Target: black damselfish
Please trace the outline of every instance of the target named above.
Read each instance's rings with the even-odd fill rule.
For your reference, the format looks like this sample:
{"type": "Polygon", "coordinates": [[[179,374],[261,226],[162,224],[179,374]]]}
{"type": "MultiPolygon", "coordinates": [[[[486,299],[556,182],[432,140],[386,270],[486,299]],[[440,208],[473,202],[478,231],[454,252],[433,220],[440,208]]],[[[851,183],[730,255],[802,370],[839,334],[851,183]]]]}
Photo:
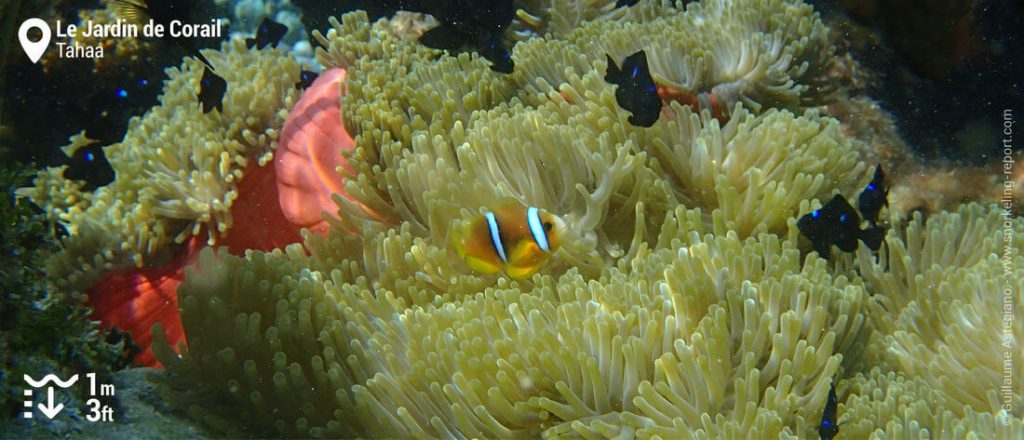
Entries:
{"type": "Polygon", "coordinates": [[[821,440],[831,440],[838,434],[839,428],[836,422],[837,410],[837,398],[834,383],[830,388],[826,404],[824,408],[821,422],[819,426],[818,431],[821,440]]]}
{"type": "Polygon", "coordinates": [[[500,38],[495,38],[488,41],[482,41],[477,48],[477,52],[486,59],[492,62],[491,69],[498,72],[505,73],[511,73],[514,69],[514,63],[511,58],[511,54],[505,48],[500,38]]]}
{"type": "MultiPolygon", "coordinates": [[[[136,20],[140,17],[147,17],[156,24],[162,25],[164,29],[169,29],[172,22],[189,23],[193,21],[197,9],[210,6],[207,0],[112,0],[115,8],[122,17],[136,20]]],[[[225,80],[214,73],[214,67],[210,62],[194,45],[191,38],[181,37],[172,37],[167,33],[165,39],[176,44],[201,61],[205,66],[204,74],[201,80],[201,89],[197,97],[202,104],[204,114],[215,108],[222,111],[223,104],[222,100],[227,87],[225,80]]]]}
{"type": "Polygon", "coordinates": [[[852,252],[856,250],[858,240],[863,241],[871,250],[878,250],[884,235],[884,230],[876,226],[862,230],[860,226],[860,219],[856,211],[843,196],[837,194],[823,207],[800,218],[797,225],[801,233],[811,241],[815,251],[824,258],[829,258],[831,245],[835,245],[845,252],[852,252]]]}
{"type": "Polygon", "coordinates": [[[865,188],[858,197],[858,207],[865,220],[869,221],[872,225],[876,225],[879,213],[882,207],[888,205],[887,197],[889,190],[884,181],[884,173],[880,165],[877,165],[875,171],[873,179],[865,188]]]}
{"type": "Polygon", "coordinates": [[[304,70],[300,72],[300,79],[296,84],[296,88],[303,90],[307,89],[314,82],[319,75],[315,72],[304,70]]]}
{"type": "Polygon", "coordinates": [[[823,207],[800,218],[797,225],[801,233],[811,241],[815,251],[824,258],[829,258],[830,247],[833,243],[845,252],[852,252],[856,250],[858,238],[873,251],[878,250],[885,235],[885,230],[877,225],[879,212],[883,206],[887,206],[888,188],[884,181],[884,173],[880,165],[877,165],[872,180],[858,196],[858,206],[861,213],[871,226],[865,229],[860,228],[861,218],[845,198],[837,194],[823,207]]]}
{"type": "Polygon", "coordinates": [[[246,47],[250,49],[254,47],[258,49],[262,49],[268,46],[274,47],[279,43],[282,38],[288,31],[288,27],[269,18],[265,17],[262,21],[257,30],[255,38],[250,38],[246,39],[246,47]]]}
{"type": "Polygon", "coordinates": [[[632,113],[628,120],[634,126],[650,127],[656,122],[660,114],[662,102],[657,93],[656,87],[649,71],[645,52],[641,50],[624,59],[621,70],[611,57],[607,56],[608,65],[605,77],[607,82],[617,86],[615,94],[617,102],[622,108],[632,113]]]}
{"type": "Polygon", "coordinates": [[[77,149],[71,157],[63,174],[66,179],[85,181],[83,191],[91,191],[99,187],[109,184],[115,178],[115,172],[105,156],[102,146],[97,142],[77,149]]]}
{"type": "Polygon", "coordinates": [[[442,24],[425,33],[419,40],[424,45],[435,49],[454,50],[471,47],[483,57],[492,63],[491,69],[503,73],[511,73],[515,66],[502,39],[505,30],[515,16],[515,8],[512,0],[385,0],[383,5],[388,8],[427,13],[436,18],[442,24]]]}
{"type": "Polygon", "coordinates": [[[203,109],[203,113],[209,113],[214,108],[223,113],[223,98],[226,92],[227,84],[225,80],[219,76],[213,73],[209,67],[204,67],[204,73],[200,81],[200,90],[198,97],[203,109]]]}

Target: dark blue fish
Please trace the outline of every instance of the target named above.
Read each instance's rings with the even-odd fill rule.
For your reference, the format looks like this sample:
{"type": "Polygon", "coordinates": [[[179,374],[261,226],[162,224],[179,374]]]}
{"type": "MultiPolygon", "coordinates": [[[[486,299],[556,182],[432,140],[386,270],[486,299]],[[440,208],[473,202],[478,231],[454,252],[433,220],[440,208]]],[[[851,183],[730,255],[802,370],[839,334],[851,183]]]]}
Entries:
{"type": "Polygon", "coordinates": [[[195,17],[199,14],[199,10],[209,8],[209,0],[111,0],[115,9],[121,17],[137,21],[141,18],[147,18],[156,24],[162,25],[165,32],[164,39],[177,45],[202,62],[206,69],[201,80],[202,86],[198,99],[203,104],[204,113],[208,113],[212,108],[222,109],[222,100],[226,87],[226,81],[214,73],[214,67],[193,43],[193,39],[184,37],[172,37],[169,31],[172,22],[177,21],[181,23],[196,23],[195,17]]]}
{"type": "Polygon", "coordinates": [[[878,250],[884,236],[884,230],[877,226],[862,230],[860,226],[860,219],[856,211],[843,196],[837,194],[823,207],[808,214],[798,220],[798,230],[810,240],[815,251],[824,258],[829,258],[831,245],[835,245],[845,252],[852,252],[856,250],[858,240],[863,241],[871,250],[878,250]]]}
{"type": "Polygon", "coordinates": [[[465,48],[471,48],[492,63],[491,69],[503,73],[513,72],[514,64],[503,41],[503,34],[515,15],[515,8],[512,0],[385,0],[383,3],[386,8],[428,13],[437,19],[441,24],[420,37],[419,41],[426,46],[433,48],[453,51],[465,48]]]}
{"type": "Polygon", "coordinates": [[[262,49],[268,46],[275,47],[288,31],[288,27],[269,18],[265,17],[262,21],[257,30],[255,38],[246,39],[246,47],[250,49],[254,47],[258,49],[262,49]]]}
{"type": "Polygon", "coordinates": [[[624,61],[621,70],[611,57],[607,56],[608,65],[605,77],[607,82],[617,86],[615,94],[617,102],[622,108],[632,113],[628,120],[634,126],[650,127],[656,122],[660,114],[662,102],[657,93],[656,87],[649,71],[645,52],[641,50],[627,57],[624,61]]]}
{"type": "Polygon", "coordinates": [[[821,422],[819,426],[818,431],[821,440],[831,440],[839,433],[839,427],[836,422],[837,412],[837,398],[834,383],[830,388],[826,404],[824,408],[821,422]]]}
{"type": "Polygon", "coordinates": [[[317,72],[307,71],[300,71],[300,80],[296,84],[296,88],[304,90],[310,86],[315,81],[318,76],[317,72]]]}
{"type": "Polygon", "coordinates": [[[505,73],[511,73],[514,69],[514,63],[511,58],[511,54],[506,50],[500,38],[495,38],[490,41],[485,41],[477,48],[477,52],[486,59],[492,62],[491,69],[498,72],[505,73]]]}
{"type": "Polygon", "coordinates": [[[882,207],[888,205],[887,197],[889,190],[885,183],[883,169],[877,164],[873,179],[865,188],[858,197],[858,207],[863,217],[873,225],[877,224],[878,215],[882,207]]]}
{"type": "Polygon", "coordinates": [[[200,92],[198,95],[198,99],[202,105],[203,113],[209,113],[214,108],[223,113],[223,99],[227,88],[227,84],[225,80],[219,76],[213,73],[209,67],[204,67],[204,73],[200,81],[200,92]]]}
{"type": "Polygon", "coordinates": [[[102,146],[97,143],[93,143],[77,149],[71,157],[63,174],[66,179],[86,181],[83,190],[90,191],[110,183],[115,178],[115,172],[105,156],[102,146]]]}

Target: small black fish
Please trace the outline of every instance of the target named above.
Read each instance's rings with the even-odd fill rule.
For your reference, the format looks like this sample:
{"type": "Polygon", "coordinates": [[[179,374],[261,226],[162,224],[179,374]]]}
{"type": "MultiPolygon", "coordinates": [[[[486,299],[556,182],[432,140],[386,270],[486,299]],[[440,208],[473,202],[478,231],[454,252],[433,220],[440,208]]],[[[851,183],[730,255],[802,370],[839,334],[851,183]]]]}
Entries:
{"type": "Polygon", "coordinates": [[[75,180],[82,180],[86,182],[83,190],[90,191],[110,183],[115,178],[115,172],[105,156],[102,146],[97,142],[77,149],[71,157],[63,174],[66,179],[75,180]]]}
{"type": "Polygon", "coordinates": [[[491,69],[498,72],[509,73],[514,69],[514,64],[505,47],[502,39],[504,32],[515,16],[516,9],[512,0],[386,0],[381,3],[385,8],[427,13],[436,18],[441,24],[422,35],[419,40],[421,44],[431,48],[455,51],[465,48],[473,48],[483,57],[492,63],[491,69]]]}
{"type": "Polygon", "coordinates": [[[169,30],[172,22],[177,21],[181,23],[195,23],[198,10],[209,7],[208,0],[111,0],[118,14],[124,18],[136,20],[142,17],[147,17],[156,24],[163,26],[165,39],[176,44],[208,66],[212,68],[211,64],[193,43],[193,38],[181,37],[171,37],[169,30]]]}
{"type": "Polygon", "coordinates": [[[650,127],[656,122],[660,114],[662,102],[657,93],[656,87],[649,71],[645,51],[641,50],[627,57],[624,61],[621,69],[617,66],[612,58],[606,55],[608,65],[605,77],[607,82],[617,86],[615,94],[618,104],[624,109],[632,113],[628,120],[634,126],[650,127]]]}
{"type": "Polygon", "coordinates": [[[317,78],[318,76],[317,72],[307,71],[304,70],[300,72],[300,80],[296,84],[296,88],[303,90],[307,89],[317,78]]]}
{"type": "Polygon", "coordinates": [[[834,383],[830,388],[826,404],[824,408],[821,422],[818,431],[821,440],[831,440],[839,433],[839,427],[836,422],[837,402],[834,383]]]}
{"type": "Polygon", "coordinates": [[[618,8],[625,6],[625,7],[629,7],[635,5],[640,0],[617,0],[615,7],[618,8]]]}
{"type": "Polygon", "coordinates": [[[198,98],[202,105],[203,113],[209,113],[214,108],[223,113],[223,100],[227,87],[226,80],[215,74],[210,67],[204,67],[204,73],[200,81],[200,90],[198,98]]]}
{"type": "Polygon", "coordinates": [[[492,62],[491,69],[501,73],[511,73],[514,69],[514,63],[511,58],[511,54],[507,50],[500,39],[496,38],[490,41],[484,43],[477,49],[478,53],[486,59],[492,62]]]}
{"type": "Polygon", "coordinates": [[[846,253],[856,251],[858,239],[864,242],[871,250],[878,250],[884,235],[884,230],[877,226],[862,230],[860,226],[860,219],[856,211],[843,196],[837,194],[823,207],[804,216],[798,221],[798,230],[811,241],[815,251],[824,258],[828,258],[830,254],[830,246],[834,244],[846,253]]]}
{"type": "Polygon", "coordinates": [[[246,47],[250,49],[254,47],[258,49],[262,49],[268,46],[274,47],[279,43],[282,38],[288,31],[288,27],[269,18],[265,17],[262,21],[257,30],[255,38],[250,38],[246,39],[246,47]]]}
{"type": "Polygon", "coordinates": [[[888,205],[887,197],[889,190],[885,183],[883,169],[877,164],[873,179],[865,188],[858,197],[858,207],[865,220],[869,221],[872,225],[876,225],[879,213],[882,207],[888,205]]]}

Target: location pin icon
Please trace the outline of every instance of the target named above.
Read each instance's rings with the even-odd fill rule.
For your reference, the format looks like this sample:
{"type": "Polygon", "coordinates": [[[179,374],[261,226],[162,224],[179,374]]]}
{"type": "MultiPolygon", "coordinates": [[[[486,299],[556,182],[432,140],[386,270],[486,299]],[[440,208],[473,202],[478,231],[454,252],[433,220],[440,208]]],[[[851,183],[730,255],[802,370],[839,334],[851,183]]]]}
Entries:
{"type": "Polygon", "coordinates": [[[48,25],[44,20],[37,18],[29,18],[20,25],[18,36],[23,49],[33,63],[37,63],[47,48],[51,37],[51,31],[48,25]],[[40,30],[42,36],[39,41],[32,42],[28,37],[28,33],[31,28],[36,28],[40,30]]]}

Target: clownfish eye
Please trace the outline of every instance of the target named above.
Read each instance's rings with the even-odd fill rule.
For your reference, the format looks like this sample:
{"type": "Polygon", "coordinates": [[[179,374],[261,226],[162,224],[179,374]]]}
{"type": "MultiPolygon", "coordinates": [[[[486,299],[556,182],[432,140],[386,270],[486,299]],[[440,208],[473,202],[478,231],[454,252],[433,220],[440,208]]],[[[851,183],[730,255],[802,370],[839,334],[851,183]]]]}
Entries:
{"type": "Polygon", "coordinates": [[[551,231],[553,228],[553,224],[550,222],[545,222],[544,221],[543,226],[546,231],[551,231]]]}

